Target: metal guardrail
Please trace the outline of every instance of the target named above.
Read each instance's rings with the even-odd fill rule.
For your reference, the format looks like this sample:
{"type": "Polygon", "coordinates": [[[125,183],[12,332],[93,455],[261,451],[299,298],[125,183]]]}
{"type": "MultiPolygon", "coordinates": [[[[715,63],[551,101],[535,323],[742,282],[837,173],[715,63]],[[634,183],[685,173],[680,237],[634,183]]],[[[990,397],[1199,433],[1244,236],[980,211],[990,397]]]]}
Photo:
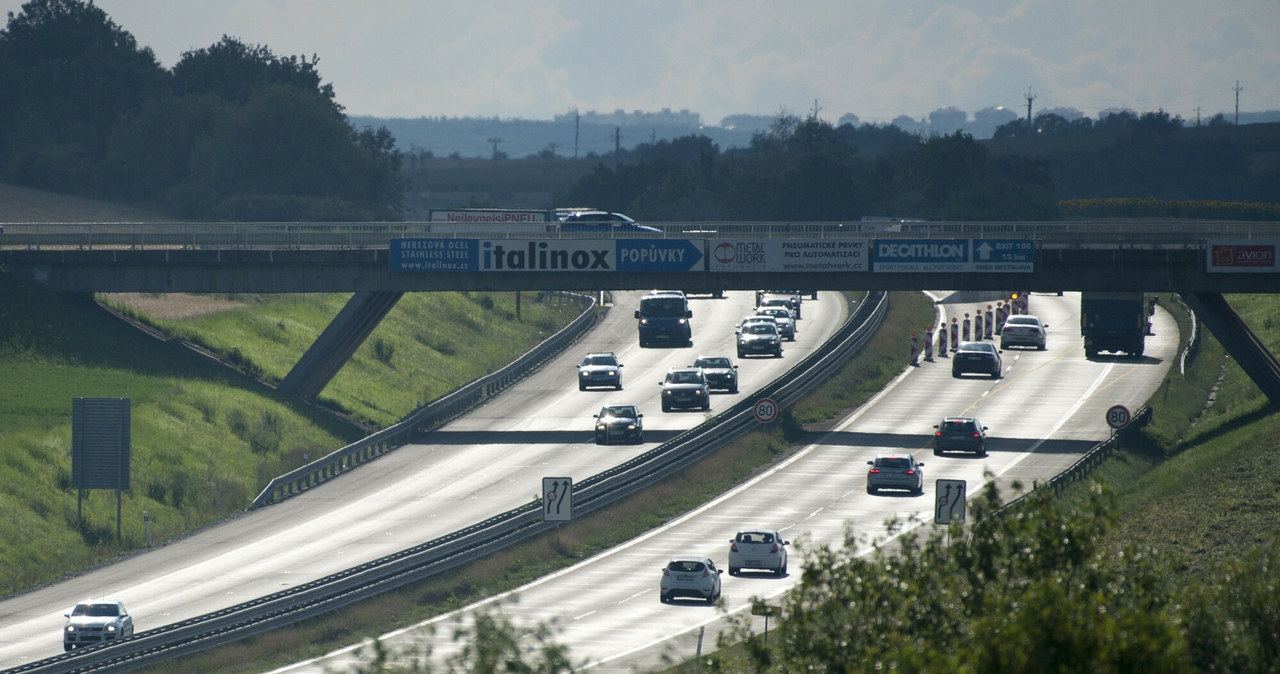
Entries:
{"type": "MultiPolygon", "coordinates": [[[[535,501],[429,542],[293,588],[219,611],[140,633],[117,643],[82,649],[6,671],[2,674],[127,671],[222,645],[313,617],[428,577],[553,529],[560,523],[543,521],[540,502],[535,501]]],[[[601,509],[697,461],[755,426],[751,413],[752,401],[744,400],[721,414],[626,463],[588,478],[574,487],[574,514],[583,515],[601,509]]],[[[881,323],[889,305],[886,292],[870,293],[855,312],[829,341],[760,391],[786,406],[795,402],[867,342],[881,323]]]]}
{"type": "Polygon", "coordinates": [[[467,384],[416,410],[397,423],[285,474],[273,478],[251,503],[249,510],[272,504],[307,490],[407,443],[411,437],[436,427],[508,388],[580,337],[597,319],[596,303],[593,296],[575,294],[584,311],[567,326],[503,368],[467,384]]]}

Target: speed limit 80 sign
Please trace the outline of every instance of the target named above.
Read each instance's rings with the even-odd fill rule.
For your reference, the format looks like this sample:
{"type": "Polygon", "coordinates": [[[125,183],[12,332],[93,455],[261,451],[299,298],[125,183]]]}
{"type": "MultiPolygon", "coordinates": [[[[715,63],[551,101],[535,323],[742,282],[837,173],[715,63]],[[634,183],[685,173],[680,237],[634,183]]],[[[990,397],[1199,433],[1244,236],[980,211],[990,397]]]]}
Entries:
{"type": "Polygon", "coordinates": [[[1131,420],[1131,414],[1127,407],[1123,405],[1114,405],[1107,410],[1106,415],[1106,419],[1108,424],[1112,429],[1119,430],[1127,426],[1131,420]]]}
{"type": "Polygon", "coordinates": [[[767,424],[776,420],[779,411],[776,402],[772,399],[767,397],[759,400],[753,405],[753,416],[760,423],[767,424]]]}

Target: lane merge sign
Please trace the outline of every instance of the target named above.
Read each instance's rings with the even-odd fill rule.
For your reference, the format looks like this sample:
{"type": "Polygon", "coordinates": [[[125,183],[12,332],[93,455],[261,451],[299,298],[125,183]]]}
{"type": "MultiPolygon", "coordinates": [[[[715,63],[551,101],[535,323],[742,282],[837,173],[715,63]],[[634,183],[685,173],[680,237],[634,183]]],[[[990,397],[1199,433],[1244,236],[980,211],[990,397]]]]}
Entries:
{"type": "Polygon", "coordinates": [[[776,420],[779,412],[778,406],[774,400],[766,397],[759,400],[753,405],[753,415],[756,420],[763,424],[767,424],[776,420]]]}
{"type": "Polygon", "coordinates": [[[570,521],[572,514],[572,480],[568,477],[544,477],[542,481],[544,521],[570,521]]]}
{"type": "Polygon", "coordinates": [[[953,522],[965,523],[966,497],[967,486],[965,480],[955,479],[937,479],[935,485],[935,524],[949,524],[953,522]]]}
{"type": "Polygon", "coordinates": [[[1106,420],[1109,426],[1115,430],[1120,430],[1127,426],[1131,420],[1131,414],[1127,407],[1123,405],[1114,405],[1107,410],[1106,415],[1106,420]]]}

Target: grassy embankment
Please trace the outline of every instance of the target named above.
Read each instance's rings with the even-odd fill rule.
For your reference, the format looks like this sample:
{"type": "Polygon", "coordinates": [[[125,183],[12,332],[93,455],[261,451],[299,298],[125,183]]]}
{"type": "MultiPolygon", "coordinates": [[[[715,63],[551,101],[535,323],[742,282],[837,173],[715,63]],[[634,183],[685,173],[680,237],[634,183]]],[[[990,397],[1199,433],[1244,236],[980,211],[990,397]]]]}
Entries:
{"type": "MultiPolygon", "coordinates": [[[[365,432],[325,411],[275,395],[269,387],[175,346],[158,341],[80,299],[47,293],[0,274],[0,507],[0,596],[45,583],[144,548],[143,511],[150,514],[152,541],[156,545],[241,511],[270,478],[360,438],[365,432]],[[123,497],[122,538],[116,541],[115,493],[101,490],[85,492],[83,523],[77,519],[77,493],[71,486],[71,400],[76,397],[119,397],[131,399],[131,485],[123,497]]],[[[521,321],[514,320],[513,294],[407,294],[320,397],[362,422],[386,426],[418,405],[509,361],[577,315],[570,303],[543,304],[524,297],[521,321]]],[[[229,354],[237,349],[241,363],[274,379],[282,377],[343,304],[347,296],[303,295],[169,298],[153,307],[156,324],[229,354]]]]}

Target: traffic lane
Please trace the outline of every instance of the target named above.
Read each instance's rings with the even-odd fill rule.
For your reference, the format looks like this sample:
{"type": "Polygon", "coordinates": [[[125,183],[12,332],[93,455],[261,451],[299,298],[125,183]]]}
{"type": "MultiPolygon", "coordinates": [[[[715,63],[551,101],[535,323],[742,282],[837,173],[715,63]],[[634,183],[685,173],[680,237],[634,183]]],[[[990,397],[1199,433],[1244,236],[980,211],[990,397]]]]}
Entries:
{"type": "MultiPolygon", "coordinates": [[[[450,432],[469,427],[508,429],[513,443],[473,445],[412,444],[278,505],[238,517],[161,548],[0,603],[0,662],[17,664],[58,654],[62,613],[83,597],[109,595],[121,598],[134,614],[139,631],[200,615],[306,582],[430,540],[537,498],[541,475],[589,476],[623,462],[654,445],[595,447],[590,416],[609,392],[576,391],[576,364],[591,350],[614,350],[640,365],[641,377],[652,378],[649,406],[658,410],[658,382],[668,367],[686,366],[696,356],[697,348],[639,350],[631,306],[640,293],[618,293],[619,303],[581,343],[496,399],[444,427],[450,432]],[[528,443],[518,436],[532,428],[582,428],[580,439],[565,445],[528,443]],[[615,344],[591,342],[599,335],[615,344]]],[[[693,301],[695,344],[731,354],[734,344],[733,325],[752,310],[750,293],[734,293],[726,300],[693,301]]],[[[788,358],[740,368],[743,395],[780,375],[818,342],[788,347],[788,358]]],[[[814,338],[831,334],[847,316],[847,303],[834,292],[815,305],[814,338]]],[[[700,424],[702,415],[654,413],[645,419],[661,436],[700,424]]],[[[738,397],[714,395],[713,412],[723,399],[738,397]]],[[[625,378],[623,394],[633,385],[625,378]]]]}
{"type": "MultiPolygon", "coordinates": [[[[642,540],[621,546],[660,549],[650,556],[618,565],[610,560],[619,555],[603,556],[583,564],[603,564],[603,574],[627,585],[616,596],[643,597],[650,591],[650,604],[656,603],[657,574],[649,575],[671,554],[705,554],[724,564],[728,539],[740,526],[775,526],[796,543],[792,559],[798,559],[805,544],[840,545],[850,536],[864,553],[873,541],[885,542],[890,534],[884,523],[890,519],[928,521],[932,518],[934,481],[940,478],[966,479],[971,495],[981,488],[988,470],[1011,479],[1026,471],[1031,479],[1048,479],[1106,435],[1094,431],[1092,441],[1067,438],[1059,440],[1050,432],[1001,437],[998,431],[992,441],[999,450],[979,459],[958,456],[932,457],[929,436],[922,432],[902,433],[894,429],[927,427],[946,414],[980,411],[993,429],[1023,425],[1061,434],[1063,429],[1073,429],[1075,435],[1089,427],[1083,420],[1093,408],[1111,405],[1114,396],[1132,396],[1132,405],[1150,396],[1163,374],[1166,361],[1133,363],[1124,369],[1088,361],[1064,351],[1060,354],[1037,352],[1047,363],[1015,362],[1011,370],[1030,370],[1030,376],[991,383],[951,381],[949,367],[925,366],[906,370],[898,383],[856,412],[833,433],[760,478],[642,540]],[[866,461],[880,451],[905,451],[925,461],[926,495],[866,495],[865,490],[866,461]],[[1027,404],[1064,387],[1079,405],[1027,404]],[[1045,364],[1056,360],[1072,376],[1049,378],[1045,364]]],[[[719,622],[702,614],[666,612],[632,601],[557,607],[556,600],[572,593],[552,581],[542,581],[522,588],[516,613],[520,624],[531,625],[539,619],[557,617],[562,628],[557,640],[570,645],[575,655],[596,661],[604,672],[661,666],[662,643],[689,644],[689,630],[719,622]]],[[[783,579],[726,578],[724,591],[731,610],[745,611],[749,595],[776,596],[794,581],[795,573],[783,579]]],[[[579,567],[559,575],[587,575],[579,567]]],[[[433,641],[433,647],[448,649],[450,645],[433,641]]],[[[715,643],[709,633],[703,643],[715,643]]]]}

